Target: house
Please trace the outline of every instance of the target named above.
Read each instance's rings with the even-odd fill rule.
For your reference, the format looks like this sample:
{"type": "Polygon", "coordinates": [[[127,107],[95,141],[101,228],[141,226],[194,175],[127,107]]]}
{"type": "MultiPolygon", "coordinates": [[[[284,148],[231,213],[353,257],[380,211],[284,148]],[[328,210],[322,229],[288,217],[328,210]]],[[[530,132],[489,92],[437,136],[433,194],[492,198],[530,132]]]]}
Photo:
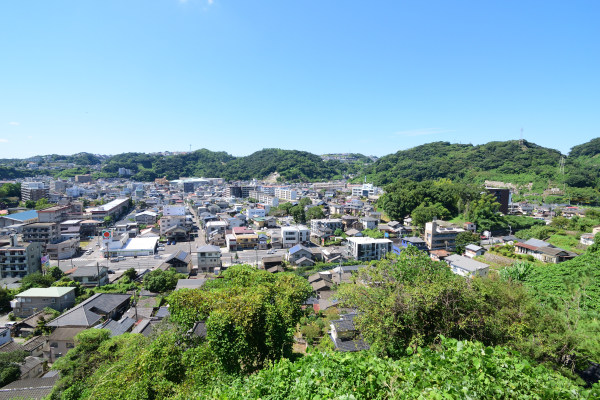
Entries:
{"type": "Polygon", "coordinates": [[[185,274],[189,275],[191,273],[193,265],[192,262],[192,255],[182,250],[180,250],[173,254],[172,254],[165,259],[159,268],[165,270],[170,268],[174,268],[177,273],[185,274]]]}
{"type": "Polygon", "coordinates": [[[45,359],[38,357],[26,356],[24,362],[19,365],[21,376],[20,374],[20,379],[40,378],[44,374],[45,370],[44,371],[45,359]]]}
{"type": "Polygon", "coordinates": [[[108,318],[117,319],[126,311],[129,306],[131,295],[125,294],[98,293],[75,307],[68,310],[58,317],[46,324],[46,326],[53,327],[91,327],[108,318]]]}
{"type": "Polygon", "coordinates": [[[17,380],[1,388],[0,389],[0,399],[23,399],[36,400],[46,398],[50,395],[55,384],[58,379],[58,374],[51,377],[31,378],[17,380]]]}
{"type": "Polygon", "coordinates": [[[49,361],[53,363],[59,358],[63,356],[71,349],[75,347],[75,341],[74,339],[77,334],[86,329],[86,327],[81,326],[79,327],[60,327],[54,330],[48,338],[48,342],[44,348],[44,355],[49,361]]]}
{"type": "Polygon", "coordinates": [[[363,229],[369,229],[369,230],[378,228],[378,224],[379,220],[375,218],[369,217],[364,217],[360,219],[363,229]]]}
{"type": "Polygon", "coordinates": [[[348,250],[354,259],[361,261],[379,260],[385,257],[386,254],[392,251],[393,244],[391,240],[387,239],[376,239],[368,237],[352,237],[348,239],[348,250]]]}
{"type": "Polygon", "coordinates": [[[281,227],[282,245],[283,248],[290,248],[298,244],[307,244],[310,240],[310,231],[307,226],[300,225],[295,226],[285,227],[281,227]]]}
{"type": "Polygon", "coordinates": [[[573,258],[577,256],[577,254],[554,246],[551,244],[544,241],[532,238],[522,243],[515,243],[515,253],[520,254],[530,255],[543,262],[552,263],[559,263],[573,258]]]}
{"type": "Polygon", "coordinates": [[[413,237],[405,237],[401,238],[401,243],[400,243],[403,248],[407,248],[409,246],[413,246],[417,248],[419,250],[427,252],[428,250],[427,243],[422,239],[421,238],[412,236],[413,237]]]}
{"type": "MultiPolygon", "coordinates": [[[[137,320],[124,316],[119,320],[109,319],[102,324],[95,328],[101,329],[105,329],[110,331],[110,337],[118,336],[130,331],[134,325],[137,320]]],[[[60,329],[69,329],[67,328],[57,328],[60,329]]]]}
{"type": "Polygon", "coordinates": [[[358,314],[352,313],[350,314],[342,315],[339,320],[332,320],[330,324],[331,338],[337,351],[346,352],[352,352],[369,349],[370,347],[364,340],[355,325],[354,320],[358,314]]]}
{"type": "Polygon", "coordinates": [[[313,254],[308,248],[300,244],[299,244],[289,249],[287,256],[288,261],[291,263],[296,264],[297,261],[303,258],[307,259],[312,260],[313,254]]]}
{"type": "Polygon", "coordinates": [[[485,249],[482,247],[474,244],[470,244],[465,247],[465,256],[470,258],[474,258],[474,257],[483,255],[485,253],[485,249]]]}
{"type": "Polygon", "coordinates": [[[12,341],[11,333],[10,328],[6,327],[0,327],[0,346],[4,345],[4,344],[9,342],[12,341]]]}
{"type": "Polygon", "coordinates": [[[14,327],[14,336],[25,337],[30,336],[37,327],[41,320],[48,321],[53,317],[53,314],[48,313],[44,310],[40,310],[32,315],[17,322],[14,327]]]}
{"type": "Polygon", "coordinates": [[[429,252],[430,258],[435,261],[443,261],[452,254],[449,251],[441,249],[442,250],[433,250],[429,252]]]}
{"type": "Polygon", "coordinates": [[[108,268],[105,266],[101,266],[97,263],[92,265],[78,267],[74,272],[70,274],[70,278],[79,283],[84,287],[97,287],[105,285],[109,283],[108,272],[108,268]]]}
{"type": "Polygon", "coordinates": [[[23,349],[30,355],[36,357],[43,357],[43,348],[47,341],[47,336],[35,336],[23,343],[23,349]]]}
{"type": "Polygon", "coordinates": [[[47,253],[51,259],[56,260],[60,260],[69,259],[73,257],[79,252],[80,242],[79,238],[72,238],[70,239],[64,240],[57,243],[46,244],[46,249],[47,253]]]}
{"type": "Polygon", "coordinates": [[[176,286],[175,290],[184,289],[198,289],[202,287],[207,281],[207,279],[179,279],[176,286]]]}
{"type": "Polygon", "coordinates": [[[476,224],[471,222],[466,222],[463,224],[463,228],[467,231],[474,232],[472,233],[476,232],[476,224]]]}
{"type": "Polygon", "coordinates": [[[589,246],[594,244],[595,235],[593,234],[582,234],[580,238],[580,243],[584,245],[589,246]]]}
{"type": "Polygon", "coordinates": [[[463,276],[469,277],[480,276],[484,277],[488,275],[489,271],[489,265],[484,263],[473,260],[470,258],[458,255],[452,255],[445,258],[445,262],[449,265],[453,273],[463,276]]]}
{"type": "Polygon", "coordinates": [[[278,255],[276,256],[267,256],[262,258],[262,262],[264,270],[268,270],[271,268],[275,267],[282,266],[283,262],[283,256],[278,255]]]}
{"type": "Polygon", "coordinates": [[[211,245],[206,245],[197,248],[198,266],[198,273],[214,273],[215,268],[220,268],[222,264],[221,259],[221,251],[219,247],[211,245]]]}
{"type": "Polygon", "coordinates": [[[136,223],[146,225],[153,225],[156,223],[158,215],[157,213],[150,211],[145,211],[138,213],[135,215],[135,219],[136,223]]]}
{"type": "Polygon", "coordinates": [[[37,312],[43,310],[46,306],[58,311],[62,311],[74,305],[75,301],[75,287],[50,287],[48,288],[31,288],[19,294],[15,295],[15,299],[11,301],[11,306],[13,310],[13,314],[17,317],[23,318],[28,317],[37,312]]]}

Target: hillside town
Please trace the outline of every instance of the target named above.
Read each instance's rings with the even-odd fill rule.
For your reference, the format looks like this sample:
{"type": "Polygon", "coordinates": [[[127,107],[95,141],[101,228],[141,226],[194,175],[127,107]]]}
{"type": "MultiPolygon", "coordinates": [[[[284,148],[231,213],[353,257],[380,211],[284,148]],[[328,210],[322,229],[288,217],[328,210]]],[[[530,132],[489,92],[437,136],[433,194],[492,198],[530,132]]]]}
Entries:
{"type": "MultiPolygon", "coordinates": [[[[357,272],[373,262],[401,254],[409,248],[424,252],[433,260],[445,262],[452,272],[465,278],[486,277],[497,265],[489,262],[501,257],[496,249],[510,246],[513,257],[555,265],[577,257],[577,253],[538,239],[520,240],[512,231],[480,232],[473,222],[453,223],[434,218],[420,227],[413,224],[410,214],[401,221],[388,220],[377,204],[384,190],[367,182],[356,184],[340,181],[280,185],[258,181],[230,182],[217,178],[156,179],[152,184],[122,178],[93,180],[88,174],[69,179],[20,180],[1,184],[20,184],[22,204],[36,204],[36,208],[12,207],[0,211],[0,287],[16,292],[9,313],[2,317],[0,352],[26,351],[27,355],[20,365],[20,380],[49,389],[57,375],[48,368],[75,345],[75,336],[84,330],[99,328],[110,330],[112,336],[133,332],[148,336],[169,313],[169,309],[146,284],[139,290],[129,282],[146,282],[146,277],[169,271],[176,273],[175,286],[164,290],[198,288],[219,277],[232,265],[243,264],[274,274],[291,271],[308,280],[313,292],[304,305],[319,313],[337,308],[336,289],[342,283],[353,283],[357,272]],[[32,285],[28,277],[49,277],[49,285],[32,285]],[[82,288],[93,290],[82,296],[82,288]],[[466,233],[471,241],[463,241],[466,233]],[[27,290],[20,289],[26,281],[27,290]]],[[[548,226],[556,216],[564,219],[585,218],[586,209],[568,205],[512,203],[510,189],[486,187],[486,191],[498,202],[498,213],[533,217],[548,226]]],[[[352,323],[357,311],[349,309],[329,321],[328,338],[337,352],[357,351],[369,347],[352,323]]],[[[600,227],[595,227],[592,233],[580,235],[581,250],[591,245],[600,227]]],[[[295,339],[299,346],[313,341],[313,335],[301,335],[295,339]]]]}

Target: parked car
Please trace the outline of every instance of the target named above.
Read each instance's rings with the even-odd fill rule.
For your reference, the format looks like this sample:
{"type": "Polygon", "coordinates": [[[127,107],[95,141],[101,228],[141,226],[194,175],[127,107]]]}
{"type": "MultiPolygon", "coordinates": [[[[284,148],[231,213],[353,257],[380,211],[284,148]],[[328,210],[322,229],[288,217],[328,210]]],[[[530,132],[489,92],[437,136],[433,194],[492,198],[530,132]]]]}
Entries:
{"type": "Polygon", "coordinates": [[[274,249],[270,249],[272,250],[267,251],[267,254],[275,254],[276,252],[276,250],[274,249]]]}
{"type": "Polygon", "coordinates": [[[163,257],[159,254],[155,254],[157,255],[154,255],[154,259],[160,259],[163,257]]]}
{"type": "Polygon", "coordinates": [[[117,257],[113,258],[109,261],[114,262],[119,262],[119,258],[115,258],[117,257]]]}
{"type": "Polygon", "coordinates": [[[171,245],[175,245],[176,243],[176,242],[174,239],[171,243],[171,245]]]}
{"type": "Polygon", "coordinates": [[[120,256],[118,257],[119,261],[124,261],[126,258],[124,256],[120,256]]]}

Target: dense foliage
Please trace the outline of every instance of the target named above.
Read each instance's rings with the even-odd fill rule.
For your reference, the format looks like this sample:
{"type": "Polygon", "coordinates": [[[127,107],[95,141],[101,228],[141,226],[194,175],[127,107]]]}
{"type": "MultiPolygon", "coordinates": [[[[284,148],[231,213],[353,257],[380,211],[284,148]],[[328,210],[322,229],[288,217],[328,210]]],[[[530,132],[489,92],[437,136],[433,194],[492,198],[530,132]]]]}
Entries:
{"type": "Polygon", "coordinates": [[[24,360],[27,355],[26,351],[20,350],[9,352],[0,352],[0,388],[20,378],[21,374],[19,366],[24,360]]]}
{"type": "Polygon", "coordinates": [[[171,269],[164,271],[160,269],[156,269],[144,275],[144,288],[152,292],[157,293],[161,293],[169,291],[175,289],[178,279],[184,278],[185,276],[181,274],[178,274],[175,270],[171,269]]]}
{"type": "Polygon", "coordinates": [[[243,377],[231,382],[223,382],[197,393],[195,398],[276,399],[418,399],[424,398],[441,399],[466,398],[470,399],[527,398],[569,399],[574,398],[592,399],[600,395],[599,387],[588,390],[582,389],[553,371],[541,366],[533,365],[519,354],[504,347],[487,347],[480,343],[442,338],[438,349],[419,348],[414,355],[396,360],[381,358],[369,353],[353,353],[349,354],[313,352],[295,362],[283,360],[249,377],[243,377]]]}

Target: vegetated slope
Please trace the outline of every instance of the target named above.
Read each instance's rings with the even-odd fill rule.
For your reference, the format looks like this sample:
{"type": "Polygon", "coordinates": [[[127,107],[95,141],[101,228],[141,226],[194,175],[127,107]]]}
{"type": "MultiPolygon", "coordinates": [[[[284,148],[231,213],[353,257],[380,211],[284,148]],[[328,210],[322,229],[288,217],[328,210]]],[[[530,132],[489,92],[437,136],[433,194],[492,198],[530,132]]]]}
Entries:
{"type": "Polygon", "coordinates": [[[235,157],[224,152],[213,152],[206,149],[202,149],[190,153],[165,156],[159,154],[127,153],[117,155],[110,158],[102,168],[103,175],[107,177],[117,177],[119,168],[126,168],[132,171],[135,179],[146,181],[165,176],[169,179],[175,179],[182,176],[224,177],[228,180],[248,180],[254,178],[264,178],[277,171],[284,181],[308,181],[341,178],[343,174],[358,170],[358,165],[336,161],[323,161],[320,156],[305,151],[274,149],[265,149],[243,157],[235,157]]]}
{"type": "Polygon", "coordinates": [[[491,142],[481,145],[474,146],[469,144],[454,144],[447,142],[435,142],[400,151],[382,158],[366,169],[370,176],[376,184],[382,185],[390,183],[399,177],[407,178],[417,181],[442,178],[463,179],[480,182],[486,179],[503,179],[511,181],[524,182],[528,180],[546,180],[555,178],[558,171],[561,155],[559,151],[547,148],[525,141],[521,144],[518,140],[502,142],[491,142]]]}
{"type": "Polygon", "coordinates": [[[586,143],[580,145],[574,146],[571,150],[567,159],[567,166],[565,170],[566,173],[565,182],[570,186],[582,188],[585,187],[591,187],[600,188],[600,138],[596,138],[586,143]]]}
{"type": "Polygon", "coordinates": [[[584,310],[600,315],[600,253],[588,252],[564,263],[533,266],[523,282],[530,287],[536,297],[543,303],[554,303],[575,302],[584,310]]]}

